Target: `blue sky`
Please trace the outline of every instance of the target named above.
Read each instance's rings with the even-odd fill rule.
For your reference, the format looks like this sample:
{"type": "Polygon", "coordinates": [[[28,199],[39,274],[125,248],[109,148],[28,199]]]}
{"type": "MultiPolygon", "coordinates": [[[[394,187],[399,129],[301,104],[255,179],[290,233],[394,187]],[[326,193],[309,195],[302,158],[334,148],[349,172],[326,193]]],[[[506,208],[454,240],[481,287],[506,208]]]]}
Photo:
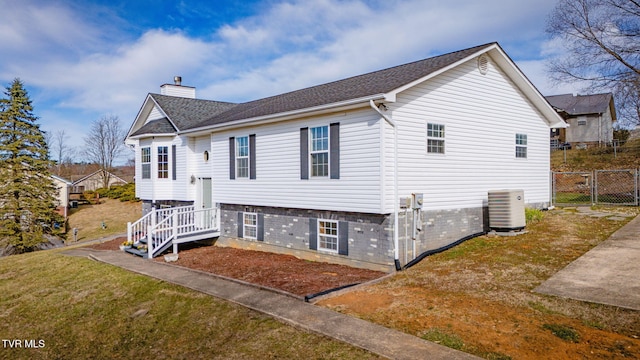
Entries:
{"type": "Polygon", "coordinates": [[[22,80],[30,94],[43,130],[53,132],[64,129],[69,138],[69,146],[81,148],[92,121],[108,115],[117,115],[126,129],[132,123],[147,93],[159,91],[159,85],[172,82],[175,75],[183,76],[183,85],[196,86],[198,98],[237,102],[246,101],[339,79],[489,42],[497,41],[545,96],[577,91],[576,85],[567,84],[555,85],[548,81],[545,72],[545,58],[559,54],[559,50],[544,32],[546,19],[557,0],[397,0],[287,0],[242,1],[108,0],[85,1],[81,0],[0,0],[0,84],[5,88],[16,76],[22,80]]]}

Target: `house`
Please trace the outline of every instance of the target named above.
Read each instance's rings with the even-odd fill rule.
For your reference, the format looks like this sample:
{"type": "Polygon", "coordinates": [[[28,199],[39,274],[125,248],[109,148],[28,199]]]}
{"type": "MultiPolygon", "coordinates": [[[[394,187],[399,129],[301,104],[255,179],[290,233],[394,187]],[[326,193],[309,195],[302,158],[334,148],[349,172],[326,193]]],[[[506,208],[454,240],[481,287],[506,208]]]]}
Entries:
{"type": "MultiPolygon", "coordinates": [[[[104,188],[103,181],[102,170],[98,170],[77,180],[73,182],[72,186],[76,189],[74,193],[78,192],[81,193],[88,190],[94,191],[100,188],[104,188]]],[[[109,186],[118,185],[123,185],[128,183],[127,181],[117,176],[112,173],[109,173],[109,186]]]]}
{"type": "Polygon", "coordinates": [[[70,196],[70,187],[73,185],[70,181],[54,175],[50,175],[57,190],[57,195],[55,203],[57,212],[66,218],[68,215],[68,211],[70,196]]]}
{"type": "Polygon", "coordinates": [[[136,148],[136,195],[143,200],[143,218],[129,227],[129,237],[151,239],[150,253],[153,257],[160,250],[190,238],[215,237],[217,244],[292,254],[301,258],[383,270],[398,269],[426,251],[439,249],[486,230],[488,193],[491,189],[522,189],[527,206],[542,208],[549,205],[549,128],[566,126],[564,121],[495,42],[350,78],[240,104],[195,99],[195,88],[181,85],[181,79],[161,86],[161,94],[148,94],[127,134],[127,143],[136,148]]]}
{"type": "Polygon", "coordinates": [[[613,141],[613,127],[615,121],[617,120],[613,96],[610,92],[601,94],[585,95],[564,94],[546,97],[547,101],[557,110],[569,125],[569,128],[559,129],[551,135],[561,143],[568,142],[575,146],[581,146],[586,147],[607,145],[613,141]]]}

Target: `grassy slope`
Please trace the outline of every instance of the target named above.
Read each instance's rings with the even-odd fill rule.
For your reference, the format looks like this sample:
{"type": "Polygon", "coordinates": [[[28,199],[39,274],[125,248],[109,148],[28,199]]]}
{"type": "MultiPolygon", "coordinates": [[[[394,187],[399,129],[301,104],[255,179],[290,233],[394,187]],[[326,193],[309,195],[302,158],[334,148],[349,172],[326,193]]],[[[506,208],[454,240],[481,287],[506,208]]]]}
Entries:
{"type": "MultiPolygon", "coordinates": [[[[44,349],[0,348],[0,359],[41,359],[45,358],[102,359],[164,358],[169,359],[219,358],[230,359],[277,358],[377,358],[370,354],[342,343],[302,331],[275,321],[269,317],[233,304],[190,290],[89,260],[62,255],[60,249],[8,257],[0,259],[0,339],[44,340],[44,349]]],[[[78,241],[82,242],[126,232],[126,222],[136,220],[141,214],[140,204],[102,198],[100,205],[82,205],[71,213],[69,220],[70,228],[79,228],[78,241]],[[106,222],[107,228],[102,230],[101,222],[106,222]]],[[[70,234],[68,242],[74,238],[70,234]]]]}
{"type": "Polygon", "coordinates": [[[616,151],[612,148],[596,148],[585,150],[579,150],[575,149],[564,151],[560,150],[551,152],[551,166],[554,171],[587,171],[605,169],[635,169],[640,168],[640,139],[636,139],[628,142],[616,151]]]}
{"type": "MultiPolygon", "coordinates": [[[[126,223],[136,221],[141,215],[141,202],[121,202],[118,200],[103,198],[100,204],[94,205],[80,205],[80,207],[71,211],[69,218],[69,229],[78,228],[78,236],[77,240],[80,242],[95,239],[112,235],[126,233],[127,230],[126,223]],[[106,225],[106,230],[101,227],[103,220],[106,225]]],[[[67,236],[67,242],[72,242],[74,237],[71,230],[67,236]]]]}
{"type": "Polygon", "coordinates": [[[55,250],[27,254],[0,259],[0,338],[44,340],[46,347],[38,349],[0,349],[0,359],[87,358],[120,359],[151,358],[170,359],[216,358],[235,359],[262,358],[306,358],[310,359],[343,358],[374,358],[371,354],[336,341],[302,331],[275,321],[269,317],[233,304],[193,291],[86,259],[69,257],[55,250]]]}

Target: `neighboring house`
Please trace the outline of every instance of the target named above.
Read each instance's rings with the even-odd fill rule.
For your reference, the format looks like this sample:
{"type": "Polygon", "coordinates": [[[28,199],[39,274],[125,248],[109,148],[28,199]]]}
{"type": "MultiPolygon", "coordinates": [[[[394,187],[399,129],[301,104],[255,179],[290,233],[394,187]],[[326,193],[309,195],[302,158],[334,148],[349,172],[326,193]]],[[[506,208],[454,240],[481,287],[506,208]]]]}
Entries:
{"type": "Polygon", "coordinates": [[[569,94],[550,96],[546,97],[547,101],[558,111],[570,127],[552,133],[552,137],[555,137],[559,143],[569,142],[574,146],[600,146],[610,144],[613,139],[613,124],[617,120],[613,96],[610,92],[601,94],[587,95],[577,95],[569,94]]]}
{"type": "Polygon", "coordinates": [[[50,175],[58,191],[55,204],[56,206],[56,210],[58,213],[66,218],[68,215],[68,211],[70,196],[70,188],[73,184],[71,182],[55,175],[50,175]]]}
{"type": "MultiPolygon", "coordinates": [[[[81,193],[84,191],[94,191],[105,186],[103,186],[102,170],[98,170],[77,180],[73,182],[73,186],[75,190],[74,193],[77,192],[81,193]]],[[[113,185],[123,185],[128,183],[128,182],[117,176],[112,173],[110,173],[109,187],[113,185]]]]}
{"type": "MultiPolygon", "coordinates": [[[[148,94],[127,135],[127,143],[136,147],[136,195],[143,200],[143,213],[170,214],[163,208],[194,204],[194,209],[218,208],[214,235],[221,244],[294,254],[302,258],[387,270],[401,267],[427,250],[438,249],[487,230],[487,191],[498,189],[522,189],[527,206],[541,208],[549,206],[549,128],[566,126],[563,120],[495,42],[399,66],[275,96],[239,104],[195,99],[195,89],[177,83],[162,85],[160,94],[148,94]]],[[[185,220],[173,220],[173,227],[182,226],[185,220]]],[[[130,226],[130,236],[142,236],[130,226]]]]}

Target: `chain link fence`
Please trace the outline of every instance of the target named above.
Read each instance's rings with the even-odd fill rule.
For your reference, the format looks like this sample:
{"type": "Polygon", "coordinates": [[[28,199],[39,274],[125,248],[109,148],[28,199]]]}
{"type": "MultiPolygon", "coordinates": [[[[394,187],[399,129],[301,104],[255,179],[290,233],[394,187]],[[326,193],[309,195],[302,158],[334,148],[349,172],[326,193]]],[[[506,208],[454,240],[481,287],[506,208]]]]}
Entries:
{"type": "Polygon", "coordinates": [[[628,169],[624,170],[598,170],[591,172],[552,172],[552,203],[555,205],[587,205],[597,204],[608,205],[627,205],[636,206],[640,205],[639,200],[640,195],[638,187],[639,180],[639,173],[637,169],[628,169]]]}

